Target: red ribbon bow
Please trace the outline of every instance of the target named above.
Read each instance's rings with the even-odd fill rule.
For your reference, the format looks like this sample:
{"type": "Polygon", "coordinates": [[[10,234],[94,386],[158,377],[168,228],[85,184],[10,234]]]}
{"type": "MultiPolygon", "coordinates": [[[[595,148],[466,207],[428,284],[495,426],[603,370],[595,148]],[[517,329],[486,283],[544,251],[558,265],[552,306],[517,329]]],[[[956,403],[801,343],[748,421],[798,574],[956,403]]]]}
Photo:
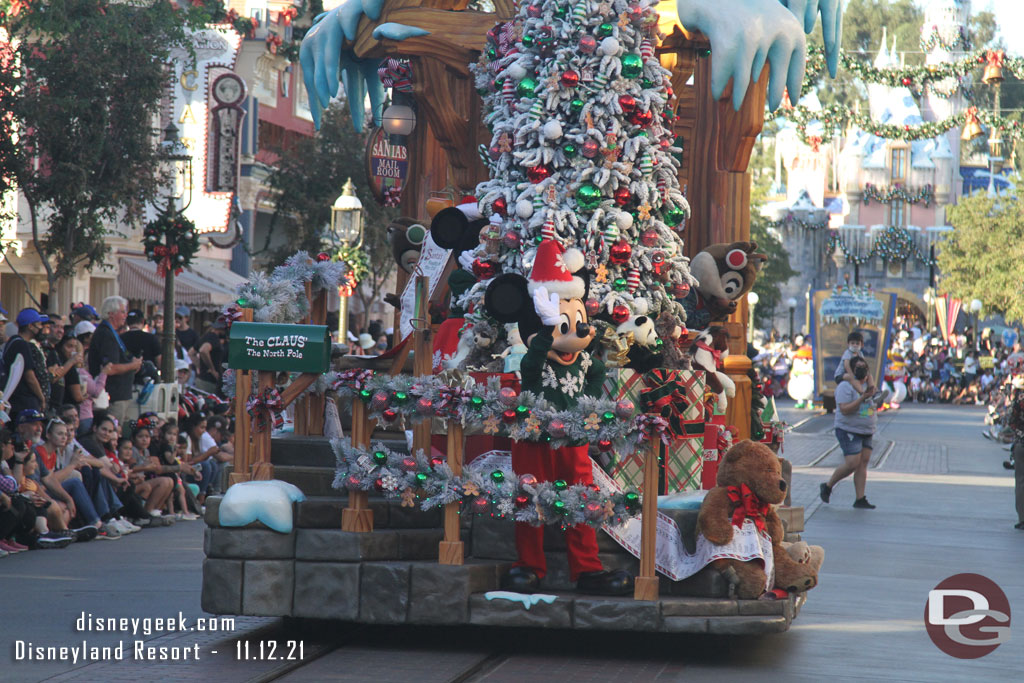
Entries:
{"type": "Polygon", "coordinates": [[[738,487],[729,485],[726,489],[730,502],[738,504],[733,512],[731,521],[733,525],[740,529],[743,525],[744,520],[748,518],[752,520],[759,531],[766,531],[766,516],[770,510],[770,505],[761,501],[746,484],[742,484],[738,487]]]}
{"type": "Polygon", "coordinates": [[[1003,50],[987,51],[986,59],[989,65],[1002,68],[1004,64],[1005,54],[1003,50]]]}
{"type": "MultiPolygon", "coordinates": [[[[172,268],[171,257],[179,252],[177,244],[169,246],[161,245],[154,248],[154,253],[160,260],[157,265],[157,272],[160,277],[166,276],[167,272],[172,268]]],[[[183,268],[179,267],[174,269],[175,275],[181,274],[183,268]]]]}
{"type": "Polygon", "coordinates": [[[296,8],[292,7],[289,7],[278,13],[278,18],[279,22],[286,26],[291,25],[293,19],[297,17],[298,12],[296,8]]]}
{"type": "Polygon", "coordinates": [[[642,414],[635,416],[634,425],[639,433],[639,439],[641,442],[651,440],[658,438],[666,445],[671,444],[671,435],[668,421],[664,418],[659,416],[646,414],[642,414]]]}
{"type": "Polygon", "coordinates": [[[283,42],[281,37],[271,33],[266,37],[266,49],[273,54],[276,54],[283,42]]]}
{"type": "Polygon", "coordinates": [[[701,341],[696,341],[695,344],[698,348],[709,352],[713,357],[716,369],[721,368],[721,356],[722,352],[713,348],[701,341]]]}
{"type": "Polygon", "coordinates": [[[404,92],[412,92],[413,87],[412,82],[412,68],[410,62],[392,57],[384,61],[378,69],[377,73],[383,85],[404,92]]]}
{"type": "Polygon", "coordinates": [[[275,388],[271,387],[266,389],[260,394],[251,397],[247,402],[246,407],[249,414],[254,420],[254,431],[259,432],[264,431],[268,425],[267,415],[268,411],[272,414],[273,426],[276,430],[283,426],[284,422],[283,412],[285,408],[280,392],[275,388]]]}
{"type": "Polygon", "coordinates": [[[357,392],[362,390],[373,376],[373,371],[368,369],[350,369],[340,372],[332,386],[333,391],[337,391],[343,387],[348,387],[357,392]]]}

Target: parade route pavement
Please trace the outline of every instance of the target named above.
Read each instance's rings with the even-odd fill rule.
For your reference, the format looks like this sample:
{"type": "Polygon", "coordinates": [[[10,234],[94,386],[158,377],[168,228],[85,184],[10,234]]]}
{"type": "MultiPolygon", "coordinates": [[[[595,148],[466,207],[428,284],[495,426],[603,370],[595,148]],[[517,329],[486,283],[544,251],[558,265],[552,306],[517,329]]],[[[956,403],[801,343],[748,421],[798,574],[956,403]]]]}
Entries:
{"type": "Polygon", "coordinates": [[[840,461],[831,429],[833,416],[796,411],[780,404],[780,415],[796,427],[787,437],[784,455],[794,461],[793,504],[806,507],[805,541],[827,548],[822,576],[789,632],[763,637],[664,636],[456,628],[316,627],[299,632],[295,623],[272,619],[238,618],[230,631],[157,633],[145,638],[147,646],[182,647],[199,645],[203,657],[197,662],[13,662],[15,640],[73,645],[84,636],[97,645],[136,638],[130,634],[76,633],[75,622],[82,611],[96,615],[144,618],[182,614],[191,624],[204,615],[200,608],[202,524],[185,522],[111,542],[94,542],[62,551],[34,552],[0,559],[0,574],[5,590],[0,633],[8,656],[0,674],[2,681],[78,681],[215,680],[221,683],[248,681],[489,681],[657,681],[730,679],[736,681],[797,680],[995,681],[1016,679],[1024,668],[1024,533],[1014,529],[1013,475],[1000,464],[1007,456],[1000,445],[981,439],[983,408],[905,404],[900,410],[881,414],[866,492],[877,510],[854,510],[852,481],[839,483],[827,505],[818,500],[818,488],[840,461]],[[987,576],[1004,590],[1013,613],[1010,641],[979,659],[955,659],[936,648],[924,629],[924,612],[929,590],[951,575],[970,572],[987,576]],[[238,643],[290,639],[305,641],[304,663],[237,661],[238,643]]]}

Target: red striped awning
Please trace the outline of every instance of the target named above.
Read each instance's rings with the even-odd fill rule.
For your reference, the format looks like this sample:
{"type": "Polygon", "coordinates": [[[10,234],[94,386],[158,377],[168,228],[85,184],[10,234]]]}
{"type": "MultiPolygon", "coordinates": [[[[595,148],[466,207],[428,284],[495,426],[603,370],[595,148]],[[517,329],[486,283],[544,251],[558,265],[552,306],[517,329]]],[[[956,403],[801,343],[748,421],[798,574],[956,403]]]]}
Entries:
{"type": "MultiPolygon", "coordinates": [[[[220,283],[225,278],[218,278],[219,282],[200,276],[198,267],[191,270],[185,270],[175,278],[175,305],[183,305],[202,310],[215,310],[235,300],[236,296],[234,290],[220,283]]],[[[156,265],[143,258],[134,258],[126,257],[120,259],[120,266],[118,278],[119,295],[134,301],[141,301],[147,304],[161,304],[164,299],[164,278],[156,273],[156,265]]],[[[245,279],[231,273],[236,278],[243,281],[245,279]]]]}

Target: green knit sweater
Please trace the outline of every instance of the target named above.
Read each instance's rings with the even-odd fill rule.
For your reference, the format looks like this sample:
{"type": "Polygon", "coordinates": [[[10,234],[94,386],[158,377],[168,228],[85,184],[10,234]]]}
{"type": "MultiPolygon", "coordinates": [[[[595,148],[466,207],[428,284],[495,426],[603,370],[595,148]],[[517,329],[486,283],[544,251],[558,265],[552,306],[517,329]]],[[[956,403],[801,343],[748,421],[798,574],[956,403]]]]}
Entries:
{"type": "Polygon", "coordinates": [[[553,343],[553,337],[549,328],[542,330],[533,337],[521,363],[522,389],[542,396],[554,406],[564,410],[575,404],[580,395],[600,397],[607,369],[602,361],[593,357],[587,352],[582,352],[573,364],[566,366],[556,363],[549,363],[546,356],[553,343]]]}

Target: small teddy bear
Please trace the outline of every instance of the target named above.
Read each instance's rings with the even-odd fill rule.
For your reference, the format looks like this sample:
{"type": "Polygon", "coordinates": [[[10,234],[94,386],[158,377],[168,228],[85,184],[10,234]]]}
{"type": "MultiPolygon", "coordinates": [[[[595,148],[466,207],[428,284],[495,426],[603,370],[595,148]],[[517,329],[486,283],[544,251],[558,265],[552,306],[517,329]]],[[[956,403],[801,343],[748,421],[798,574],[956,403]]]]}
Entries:
{"type": "Polygon", "coordinates": [[[744,440],[730,448],[719,467],[716,487],[707,493],[701,506],[697,522],[698,533],[716,547],[711,565],[721,572],[730,585],[730,598],[755,599],[774,587],[791,592],[805,591],[817,585],[817,573],[824,551],[808,554],[805,561],[795,561],[783,546],[784,532],[782,523],[772,506],[783,503],[787,488],[778,458],[766,445],[744,440]],[[734,559],[736,554],[750,556],[749,560],[734,559]]]}

